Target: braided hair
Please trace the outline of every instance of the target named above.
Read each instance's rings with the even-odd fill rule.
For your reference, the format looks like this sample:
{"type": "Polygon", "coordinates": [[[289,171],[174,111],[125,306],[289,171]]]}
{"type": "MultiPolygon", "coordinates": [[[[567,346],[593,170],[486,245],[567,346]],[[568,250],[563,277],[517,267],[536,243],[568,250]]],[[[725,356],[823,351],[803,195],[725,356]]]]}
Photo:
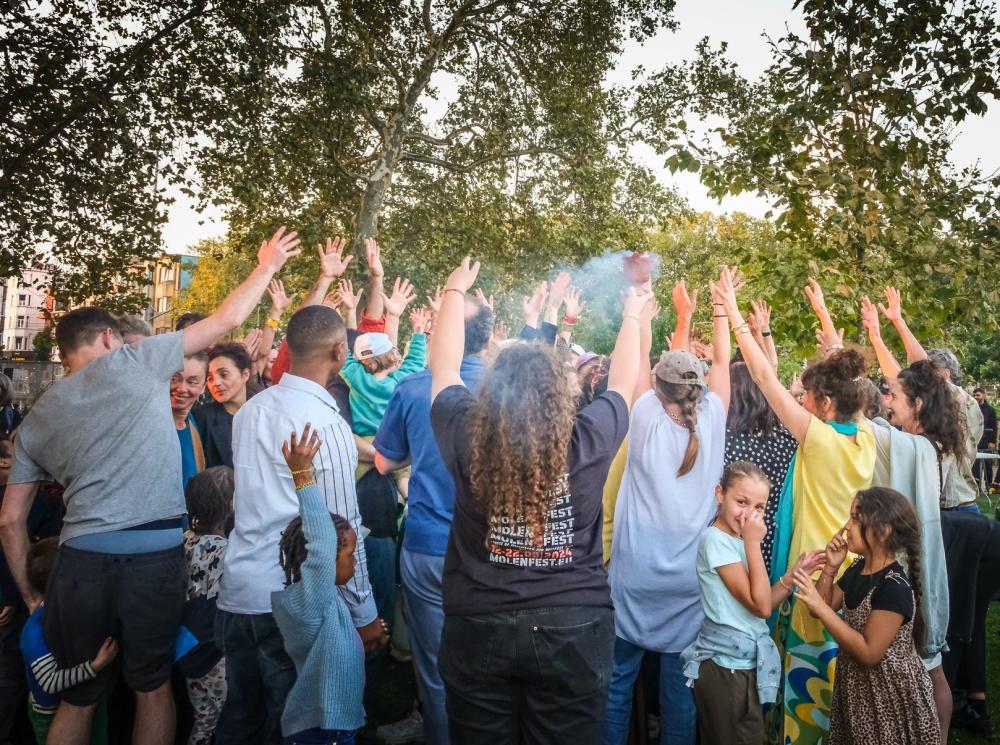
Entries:
{"type": "Polygon", "coordinates": [[[913,636],[916,647],[922,650],[925,642],[925,625],[922,610],[922,580],[919,518],[911,504],[900,492],[884,487],[874,487],[858,492],[856,496],[856,509],[863,539],[866,545],[871,546],[868,536],[886,534],[884,549],[895,556],[904,552],[915,604],[913,620],[913,636]]]}
{"type": "Polygon", "coordinates": [[[666,413],[667,403],[673,403],[679,406],[680,412],[681,424],[689,430],[689,439],[683,458],[676,475],[680,477],[692,470],[698,457],[699,449],[699,438],[696,431],[697,419],[697,407],[703,393],[703,387],[699,384],[677,383],[670,383],[656,377],[656,394],[666,413]]]}
{"type": "MultiPolygon", "coordinates": [[[[279,543],[279,563],[285,574],[285,588],[301,580],[301,567],[308,555],[307,541],[303,530],[301,517],[298,516],[291,520],[281,535],[279,543]]],[[[348,534],[353,530],[353,526],[343,517],[337,514],[329,514],[337,531],[337,554],[346,546],[348,534]]]]}
{"type": "Polygon", "coordinates": [[[204,535],[210,530],[226,522],[232,511],[234,492],[234,470],[227,466],[214,466],[198,473],[189,480],[185,488],[185,498],[191,529],[196,535],[204,535]]]}

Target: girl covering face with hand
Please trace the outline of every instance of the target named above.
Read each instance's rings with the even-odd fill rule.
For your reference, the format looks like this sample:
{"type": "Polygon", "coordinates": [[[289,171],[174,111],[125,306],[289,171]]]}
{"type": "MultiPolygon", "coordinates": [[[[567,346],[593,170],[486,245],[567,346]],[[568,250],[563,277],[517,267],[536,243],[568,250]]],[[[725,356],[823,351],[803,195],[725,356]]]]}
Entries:
{"type": "MultiPolygon", "coordinates": [[[[770,636],[765,618],[791,594],[791,576],[783,576],[771,587],[760,546],[766,534],[764,511],[771,485],[762,471],[752,463],[739,461],[727,465],[716,491],[718,514],[700,538],[696,565],[701,599],[705,617],[697,638],[681,655],[685,675],[693,689],[699,728],[703,741],[721,745],[764,741],[762,704],[775,702],[780,670],[778,650],[770,636]]],[[[811,574],[826,561],[823,550],[799,556],[792,570],[811,574]]]]}
{"type": "Polygon", "coordinates": [[[834,686],[828,744],[851,745],[875,742],[892,745],[940,742],[940,731],[930,680],[916,649],[923,645],[924,630],[920,609],[922,592],[920,571],[919,522],[912,506],[901,493],[887,488],[876,487],[858,492],[851,506],[851,516],[845,526],[832,537],[826,549],[826,568],[814,584],[805,570],[798,569],[793,573],[798,597],[829,630],[841,649],[834,686]],[[841,566],[849,551],[861,555],[835,584],[833,568],[841,566]],[[896,557],[905,552],[909,578],[896,557]]]}

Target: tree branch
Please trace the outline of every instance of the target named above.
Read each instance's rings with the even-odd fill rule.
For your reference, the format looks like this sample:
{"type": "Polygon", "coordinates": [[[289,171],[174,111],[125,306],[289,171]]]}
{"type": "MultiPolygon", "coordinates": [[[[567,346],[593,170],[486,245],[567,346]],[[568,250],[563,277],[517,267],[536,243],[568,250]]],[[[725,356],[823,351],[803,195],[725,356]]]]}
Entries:
{"type": "Polygon", "coordinates": [[[422,19],[425,31],[428,39],[432,39],[434,35],[434,31],[431,18],[431,12],[432,0],[424,0],[422,11],[422,19]]]}
{"type": "Polygon", "coordinates": [[[468,173],[485,164],[493,161],[516,158],[529,155],[551,154],[566,160],[569,156],[562,151],[551,148],[536,147],[503,152],[483,157],[469,163],[463,164],[417,153],[403,152],[400,157],[400,161],[423,163],[436,166],[460,173],[468,173]]]}

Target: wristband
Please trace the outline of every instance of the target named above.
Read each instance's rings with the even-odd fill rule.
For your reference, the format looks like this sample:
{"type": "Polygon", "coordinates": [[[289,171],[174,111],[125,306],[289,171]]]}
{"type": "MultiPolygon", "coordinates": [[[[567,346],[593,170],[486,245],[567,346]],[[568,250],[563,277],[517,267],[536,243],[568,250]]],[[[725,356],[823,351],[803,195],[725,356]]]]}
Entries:
{"type": "Polygon", "coordinates": [[[460,294],[464,297],[466,293],[463,291],[457,288],[446,288],[443,294],[445,294],[449,292],[456,292],[460,294]]]}
{"type": "Polygon", "coordinates": [[[772,336],[772,332],[770,330],[766,330],[761,332],[761,336],[768,337],[772,336]]]}
{"type": "Polygon", "coordinates": [[[734,328],[734,332],[737,334],[750,333],[749,326],[747,322],[743,322],[743,323],[739,325],[734,328]]]}
{"type": "Polygon", "coordinates": [[[578,320],[577,316],[564,315],[562,322],[567,325],[575,325],[578,320]]]}
{"type": "Polygon", "coordinates": [[[723,318],[728,319],[728,315],[722,314],[716,314],[711,317],[716,318],[723,318]]]}
{"type": "Polygon", "coordinates": [[[640,320],[638,316],[628,314],[624,314],[626,315],[623,315],[623,320],[631,318],[639,322],[640,320]]]}
{"type": "Polygon", "coordinates": [[[265,324],[268,327],[277,330],[280,325],[280,320],[268,318],[265,324]]]}
{"type": "Polygon", "coordinates": [[[781,586],[788,591],[791,592],[793,591],[793,588],[786,585],[784,579],[784,575],[783,575],[781,576],[780,576],[778,581],[781,586]]]}
{"type": "Polygon", "coordinates": [[[841,343],[836,343],[827,346],[826,349],[827,351],[831,351],[844,349],[844,345],[841,343]]]}

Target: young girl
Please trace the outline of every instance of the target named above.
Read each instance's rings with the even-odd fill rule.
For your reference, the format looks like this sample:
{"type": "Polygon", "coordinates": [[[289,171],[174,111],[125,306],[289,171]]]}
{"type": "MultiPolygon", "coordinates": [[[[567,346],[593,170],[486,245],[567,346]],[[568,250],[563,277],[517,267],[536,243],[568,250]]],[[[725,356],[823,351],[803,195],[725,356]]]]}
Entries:
{"type": "MultiPolygon", "coordinates": [[[[189,574],[187,594],[188,601],[203,597],[209,599],[216,597],[222,575],[223,560],[228,543],[225,528],[233,510],[234,481],[233,470],[225,466],[216,466],[196,474],[188,482],[184,495],[191,524],[184,537],[184,548],[189,574]]],[[[225,659],[221,658],[205,675],[185,681],[193,711],[193,727],[188,741],[189,745],[205,745],[212,742],[215,729],[227,693],[225,659]]]]}
{"type": "Polygon", "coordinates": [[[281,535],[279,560],[286,577],[284,590],[272,594],[272,609],[286,648],[296,667],[297,679],[287,698],[280,725],[286,745],[353,745],[355,733],[365,722],[362,700],[364,685],[364,650],[347,606],[337,589],[354,576],[356,535],[344,517],[330,514],[314,479],[312,462],[321,445],[318,434],[307,423],[300,438],[293,432],[289,443],[283,443],[282,452],[291,472],[300,501],[300,517],[292,520],[281,535]]]}
{"type": "Polygon", "coordinates": [[[877,487],[857,492],[847,524],[832,537],[826,549],[826,567],[814,586],[807,571],[800,568],[793,573],[798,596],[825,625],[841,648],[835,677],[828,744],[847,745],[878,742],[884,745],[924,744],[940,742],[940,732],[930,678],[916,650],[923,645],[924,628],[920,608],[921,598],[919,524],[915,511],[903,495],[889,488],[877,487]],[[860,556],[834,585],[834,576],[850,551],[860,556]],[[903,552],[913,580],[912,586],[896,557],[903,552]],[[843,608],[843,619],[837,612],[843,608]]]}
{"type": "MultiPolygon", "coordinates": [[[[701,741],[716,744],[762,742],[765,738],[761,704],[774,702],[780,677],[778,649],[770,636],[765,618],[791,593],[791,572],[771,587],[761,548],[766,532],[764,516],[771,484],[761,469],[746,460],[727,464],[715,493],[719,510],[711,525],[701,534],[696,565],[704,618],[697,640],[682,653],[684,672],[693,688],[701,741]]],[[[793,568],[809,574],[825,562],[824,551],[818,550],[800,556],[793,568]]]]}

